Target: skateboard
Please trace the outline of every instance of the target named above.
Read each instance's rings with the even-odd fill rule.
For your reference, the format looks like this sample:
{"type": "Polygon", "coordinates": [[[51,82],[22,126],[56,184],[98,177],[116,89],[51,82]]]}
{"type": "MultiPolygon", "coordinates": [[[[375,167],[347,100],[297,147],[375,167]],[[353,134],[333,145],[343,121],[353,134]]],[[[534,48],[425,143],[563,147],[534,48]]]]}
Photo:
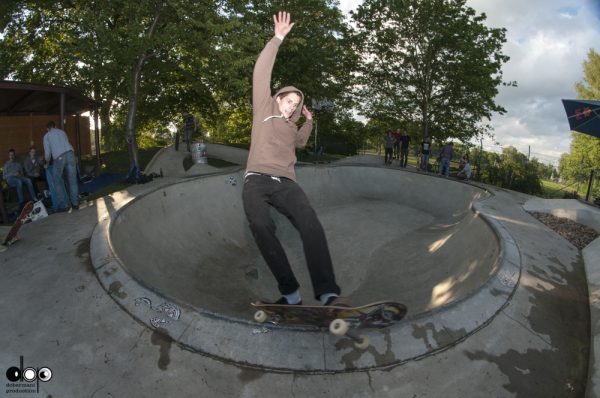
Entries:
{"type": "Polygon", "coordinates": [[[4,248],[12,244],[18,240],[17,236],[18,232],[22,225],[26,223],[29,218],[31,212],[32,212],[34,205],[32,201],[26,203],[17,219],[11,228],[0,246],[4,248]]]}
{"type": "Polygon", "coordinates": [[[407,307],[399,303],[387,301],[380,301],[357,307],[328,306],[316,305],[290,305],[268,304],[260,302],[250,303],[257,310],[253,318],[260,323],[269,322],[275,325],[284,324],[310,325],[322,328],[328,328],[330,333],[337,336],[347,336],[354,340],[355,347],[363,350],[369,346],[368,336],[357,336],[351,330],[362,328],[367,329],[380,329],[390,326],[399,321],[406,315],[407,307]]]}

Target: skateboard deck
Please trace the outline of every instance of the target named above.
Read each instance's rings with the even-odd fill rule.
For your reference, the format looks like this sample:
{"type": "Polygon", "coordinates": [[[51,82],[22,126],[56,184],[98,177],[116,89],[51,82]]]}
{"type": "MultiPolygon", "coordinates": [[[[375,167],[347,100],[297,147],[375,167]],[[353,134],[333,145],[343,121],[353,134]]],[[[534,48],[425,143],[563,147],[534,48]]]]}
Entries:
{"type": "Polygon", "coordinates": [[[407,314],[407,307],[400,303],[388,301],[380,301],[357,307],[343,307],[315,305],[290,305],[268,304],[260,302],[250,304],[257,310],[253,319],[259,322],[268,322],[275,325],[284,324],[315,326],[321,328],[328,328],[333,335],[347,335],[355,340],[358,348],[365,348],[368,344],[368,339],[356,336],[348,332],[352,329],[379,329],[388,327],[400,321],[407,314]]]}
{"type": "Polygon", "coordinates": [[[6,247],[12,244],[18,240],[17,236],[18,232],[23,224],[28,220],[29,216],[32,211],[34,206],[32,201],[26,203],[17,219],[2,242],[1,246],[6,247]]]}

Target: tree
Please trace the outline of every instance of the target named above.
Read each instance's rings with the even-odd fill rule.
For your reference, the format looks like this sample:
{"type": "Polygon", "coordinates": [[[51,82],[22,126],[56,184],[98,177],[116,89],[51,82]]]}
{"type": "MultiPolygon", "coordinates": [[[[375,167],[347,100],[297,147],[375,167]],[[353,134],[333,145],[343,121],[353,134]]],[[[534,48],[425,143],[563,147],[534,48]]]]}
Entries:
{"type": "Polygon", "coordinates": [[[203,99],[195,102],[196,106],[211,105],[209,90],[201,77],[207,66],[204,59],[211,57],[215,48],[212,44],[216,36],[210,27],[218,26],[219,17],[215,3],[211,1],[195,2],[188,0],[141,0],[135,3],[127,0],[117,0],[109,2],[73,0],[69,2],[35,1],[20,1],[12,10],[12,18],[3,31],[4,36],[0,41],[0,50],[11,56],[0,59],[0,71],[4,77],[77,87],[103,104],[101,118],[105,141],[110,147],[123,146],[127,137],[132,165],[137,164],[136,125],[138,115],[153,115],[146,122],[151,122],[184,105],[180,101],[203,99]]]}
{"type": "MultiPolygon", "coordinates": [[[[586,184],[593,169],[594,170],[600,170],[600,139],[587,135],[575,132],[571,132],[572,139],[569,153],[562,155],[560,160],[559,169],[560,175],[571,184],[586,184]]],[[[583,63],[584,78],[583,82],[576,83],[575,88],[577,93],[577,97],[581,99],[596,99],[600,98],[600,56],[594,49],[590,49],[588,53],[588,58],[583,63]]],[[[593,188],[593,195],[600,195],[600,185],[596,184],[593,188]]]]}
{"type": "Polygon", "coordinates": [[[352,104],[349,88],[352,84],[352,75],[347,71],[355,68],[356,57],[347,42],[348,28],[335,0],[318,0],[299,2],[256,0],[251,2],[239,0],[228,2],[223,9],[228,18],[229,28],[219,41],[220,57],[210,61],[211,69],[220,72],[212,75],[218,92],[221,121],[219,134],[234,137],[236,142],[249,142],[251,125],[251,78],[255,60],[267,41],[273,36],[272,16],[276,11],[284,9],[290,13],[295,24],[292,32],[281,47],[272,73],[272,84],[274,90],[286,85],[294,85],[303,91],[308,107],[312,106],[312,100],[329,100],[335,104],[331,109],[317,111],[319,133],[337,131],[350,114],[348,110],[352,104]]]}
{"type": "Polygon", "coordinates": [[[538,194],[542,192],[540,177],[540,164],[535,160],[529,161],[526,155],[520,152],[515,147],[508,147],[503,149],[501,154],[486,151],[480,152],[479,148],[473,149],[473,158],[479,159],[481,156],[481,172],[479,178],[480,181],[503,187],[521,192],[532,194],[538,194]]]}
{"type": "Polygon", "coordinates": [[[583,62],[584,80],[585,81],[576,83],[575,88],[577,93],[577,97],[581,99],[596,99],[600,98],[600,55],[593,49],[588,50],[588,59],[583,62]]]}
{"type": "Polygon", "coordinates": [[[203,1],[181,0],[141,0],[87,1],[15,0],[4,6],[9,17],[2,20],[0,43],[0,75],[5,78],[77,87],[103,104],[100,115],[105,149],[124,148],[126,130],[134,165],[136,140],[141,130],[156,130],[157,126],[170,124],[184,107],[199,116],[204,130],[223,141],[249,142],[251,117],[250,98],[252,69],[258,53],[273,34],[271,14],[284,7],[291,12],[296,24],[294,32],[282,47],[273,75],[275,85],[294,84],[304,90],[309,106],[312,99],[331,99],[336,105],[335,110],[322,112],[318,117],[320,126],[332,126],[333,132],[348,115],[350,77],[347,71],[355,58],[344,43],[347,29],[343,16],[334,0],[314,0],[291,6],[285,1],[256,0],[251,2],[239,0],[203,1]]]}
{"type": "MultiPolygon", "coordinates": [[[[592,170],[600,170],[600,139],[572,131],[571,136],[570,152],[560,157],[559,170],[561,177],[571,184],[577,184],[583,187],[588,181],[592,170]]],[[[600,186],[597,184],[594,188],[593,195],[600,195],[600,186]]]]}
{"type": "Polygon", "coordinates": [[[358,77],[361,86],[357,93],[363,104],[362,113],[371,118],[403,120],[419,125],[424,138],[431,136],[439,140],[455,137],[465,141],[488,130],[490,126],[480,123],[484,119],[490,119],[492,112],[505,113],[504,109],[493,101],[502,77],[501,66],[509,59],[500,51],[505,40],[505,29],[494,29],[484,26],[485,14],[477,15],[474,10],[466,5],[466,0],[365,0],[353,16],[356,26],[353,43],[356,51],[362,55],[362,62],[358,77]]]}

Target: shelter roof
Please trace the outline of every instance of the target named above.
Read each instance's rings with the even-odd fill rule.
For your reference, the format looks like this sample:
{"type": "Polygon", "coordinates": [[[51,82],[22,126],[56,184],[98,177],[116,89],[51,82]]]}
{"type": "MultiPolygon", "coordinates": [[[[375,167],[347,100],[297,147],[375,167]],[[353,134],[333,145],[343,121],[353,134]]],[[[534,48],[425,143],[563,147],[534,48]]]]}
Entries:
{"type": "Polygon", "coordinates": [[[99,108],[101,104],[85,96],[79,90],[65,87],[47,85],[41,84],[11,81],[0,81],[0,116],[13,116],[35,114],[45,115],[60,114],[60,98],[61,94],[65,93],[65,114],[70,115],[77,114],[99,108]]]}

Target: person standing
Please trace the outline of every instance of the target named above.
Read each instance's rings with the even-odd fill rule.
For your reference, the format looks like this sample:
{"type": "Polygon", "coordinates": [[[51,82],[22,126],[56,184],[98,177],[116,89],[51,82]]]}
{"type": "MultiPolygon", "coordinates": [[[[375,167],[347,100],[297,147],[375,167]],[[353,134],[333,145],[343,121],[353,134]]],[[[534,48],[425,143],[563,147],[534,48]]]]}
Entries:
{"type": "Polygon", "coordinates": [[[56,128],[55,124],[52,120],[47,123],[47,133],[43,136],[44,154],[47,167],[51,160],[53,164],[52,177],[56,194],[56,201],[58,205],[59,211],[67,210],[70,207],[77,209],[79,208],[79,197],[77,175],[77,168],[73,149],[69,142],[66,134],[63,130],[56,128]],[[68,196],[65,189],[64,172],[66,171],[67,176],[68,190],[68,196]]]}
{"type": "Polygon", "coordinates": [[[396,159],[400,159],[400,147],[401,137],[402,135],[399,128],[393,134],[394,139],[395,141],[393,147],[394,151],[393,155],[395,160],[396,159]]]}
{"type": "Polygon", "coordinates": [[[408,154],[409,150],[410,138],[405,131],[403,131],[400,140],[401,140],[400,157],[400,165],[401,167],[405,167],[407,166],[407,162],[408,154]]]}
{"type": "Polygon", "coordinates": [[[421,145],[421,161],[420,168],[424,171],[428,171],[429,162],[430,148],[429,138],[425,137],[422,142],[421,145]]]}
{"type": "Polygon", "coordinates": [[[440,154],[440,174],[449,177],[450,162],[453,157],[453,142],[450,142],[442,147],[440,154]]]}
{"type": "Polygon", "coordinates": [[[392,134],[392,131],[388,131],[384,138],[384,144],[385,154],[384,161],[386,165],[390,164],[392,163],[393,153],[393,148],[395,144],[395,140],[392,134]]]}
{"type": "Polygon", "coordinates": [[[255,64],[252,81],[253,120],[249,153],[242,196],[244,209],[252,234],[261,253],[277,282],[281,297],[275,304],[301,304],[300,286],[292,270],[284,250],[275,233],[276,228],[270,213],[271,206],[287,217],[300,234],[315,298],[325,305],[349,305],[347,300],[339,297],[341,291],[336,282],[328,245],[323,228],[305,193],[297,183],[294,166],[296,162],[295,149],[305,147],[313,126],[313,115],[304,104],[304,94],[293,86],[282,87],[273,97],[271,91],[271,74],[278,50],[284,39],[293,26],[288,12],[280,12],[273,16],[275,36],[264,47],[255,64]],[[304,116],[305,121],[298,127],[299,116],[304,116]]]}
{"type": "Polygon", "coordinates": [[[184,139],[187,145],[188,153],[191,149],[191,143],[193,136],[197,130],[198,124],[196,118],[190,113],[186,110],[182,110],[183,127],[184,139]]]}

